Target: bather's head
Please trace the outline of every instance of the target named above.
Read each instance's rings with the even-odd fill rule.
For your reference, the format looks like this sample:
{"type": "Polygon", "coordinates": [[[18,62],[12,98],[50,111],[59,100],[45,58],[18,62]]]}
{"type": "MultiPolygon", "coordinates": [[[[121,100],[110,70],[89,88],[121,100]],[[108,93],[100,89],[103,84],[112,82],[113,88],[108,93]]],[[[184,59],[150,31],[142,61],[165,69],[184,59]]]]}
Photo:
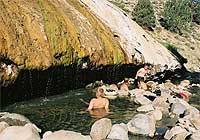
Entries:
{"type": "Polygon", "coordinates": [[[104,97],[104,89],[100,87],[98,87],[96,91],[96,97],[104,97]]]}
{"type": "Polygon", "coordinates": [[[129,84],[129,80],[130,79],[126,78],[125,77],[124,82],[127,86],[129,84]]]}

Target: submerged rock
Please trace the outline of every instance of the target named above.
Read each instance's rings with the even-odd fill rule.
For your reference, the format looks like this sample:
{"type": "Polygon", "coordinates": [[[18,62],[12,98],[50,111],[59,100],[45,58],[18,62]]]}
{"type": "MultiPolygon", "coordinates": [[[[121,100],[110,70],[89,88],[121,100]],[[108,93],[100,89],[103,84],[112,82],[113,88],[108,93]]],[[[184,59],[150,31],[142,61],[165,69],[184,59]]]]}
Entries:
{"type": "Polygon", "coordinates": [[[44,135],[43,139],[41,140],[91,140],[90,136],[84,136],[80,134],[82,133],[79,133],[71,131],[63,130],[58,130],[60,131],[56,131],[52,133],[53,132],[48,132],[48,134],[44,135]]]}
{"type": "Polygon", "coordinates": [[[111,130],[112,124],[111,120],[107,118],[103,118],[99,120],[94,123],[91,128],[90,135],[92,139],[93,140],[98,140],[105,139],[111,130]]]}
{"type": "Polygon", "coordinates": [[[115,140],[113,139],[120,140],[129,140],[128,135],[128,129],[126,124],[120,123],[122,124],[117,124],[113,125],[111,131],[108,136],[107,138],[110,139],[115,140]]]}

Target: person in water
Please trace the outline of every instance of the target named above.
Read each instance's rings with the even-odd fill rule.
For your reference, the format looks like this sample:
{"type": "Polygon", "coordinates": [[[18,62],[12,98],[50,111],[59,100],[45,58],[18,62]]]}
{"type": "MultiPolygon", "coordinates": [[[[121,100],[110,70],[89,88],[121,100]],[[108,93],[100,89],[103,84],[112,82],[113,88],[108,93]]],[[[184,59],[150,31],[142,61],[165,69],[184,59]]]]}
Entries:
{"type": "Polygon", "coordinates": [[[129,86],[129,79],[125,78],[124,81],[120,86],[120,90],[129,91],[128,84],[129,86]]]}
{"type": "Polygon", "coordinates": [[[148,72],[148,66],[146,63],[143,68],[141,68],[137,71],[135,79],[137,80],[137,85],[139,89],[143,89],[146,90],[147,88],[147,87],[144,81],[145,77],[148,72]]]}
{"type": "Polygon", "coordinates": [[[90,103],[89,104],[89,108],[88,106],[87,111],[91,111],[97,109],[105,109],[105,112],[108,113],[109,113],[109,100],[105,98],[104,97],[104,89],[100,87],[98,87],[96,91],[96,98],[91,99],[90,103]]]}

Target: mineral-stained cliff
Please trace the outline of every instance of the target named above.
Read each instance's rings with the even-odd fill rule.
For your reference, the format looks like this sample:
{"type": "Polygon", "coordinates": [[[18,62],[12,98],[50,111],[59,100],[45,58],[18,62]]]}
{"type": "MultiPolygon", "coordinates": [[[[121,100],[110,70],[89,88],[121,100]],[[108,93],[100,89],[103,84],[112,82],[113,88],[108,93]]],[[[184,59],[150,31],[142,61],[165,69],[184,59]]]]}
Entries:
{"type": "Polygon", "coordinates": [[[11,0],[13,1],[5,0],[0,0],[0,53],[1,57],[8,59],[21,68],[46,68],[53,65],[62,64],[70,64],[83,57],[90,56],[91,60],[98,64],[102,63],[105,64],[112,64],[122,62],[124,63],[126,55],[124,54],[117,41],[115,41],[114,36],[110,30],[106,27],[78,1],[70,0],[11,0]]]}
{"type": "Polygon", "coordinates": [[[139,59],[143,62],[149,62],[155,64],[166,64],[175,66],[177,62],[173,56],[161,45],[151,38],[145,31],[129,18],[118,8],[104,0],[21,0],[0,0],[0,58],[1,62],[0,73],[5,70],[9,75],[13,75],[11,69],[14,73],[22,69],[44,69],[61,64],[68,65],[79,62],[83,58],[88,58],[93,65],[119,64],[132,63],[134,59],[132,57],[139,59]],[[12,64],[12,68],[7,67],[12,64]]]}

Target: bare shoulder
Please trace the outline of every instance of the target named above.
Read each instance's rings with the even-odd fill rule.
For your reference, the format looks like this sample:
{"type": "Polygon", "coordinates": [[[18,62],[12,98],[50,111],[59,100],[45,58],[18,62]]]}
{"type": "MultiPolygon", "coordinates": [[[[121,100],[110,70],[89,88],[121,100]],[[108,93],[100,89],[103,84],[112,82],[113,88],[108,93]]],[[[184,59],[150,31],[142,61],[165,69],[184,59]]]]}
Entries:
{"type": "Polygon", "coordinates": [[[110,101],[106,98],[104,98],[104,100],[106,103],[110,101]]]}
{"type": "Polygon", "coordinates": [[[143,68],[139,69],[142,71],[145,71],[145,69],[143,68]]]}
{"type": "Polygon", "coordinates": [[[90,102],[95,102],[96,100],[94,97],[93,100],[92,98],[90,102]]]}

